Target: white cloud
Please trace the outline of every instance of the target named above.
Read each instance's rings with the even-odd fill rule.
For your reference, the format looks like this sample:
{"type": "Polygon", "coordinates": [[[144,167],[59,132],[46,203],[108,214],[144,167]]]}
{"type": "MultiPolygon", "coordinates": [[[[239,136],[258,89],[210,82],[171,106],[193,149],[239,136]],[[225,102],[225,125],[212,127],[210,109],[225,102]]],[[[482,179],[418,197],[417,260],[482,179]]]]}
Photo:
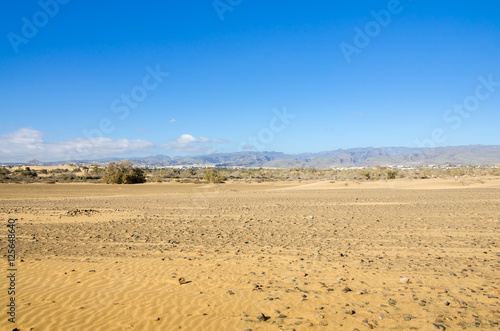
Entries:
{"type": "Polygon", "coordinates": [[[147,150],[156,147],[154,143],[142,140],[131,140],[125,139],[115,140],[108,138],[77,138],[64,141],[52,142],[43,141],[42,132],[29,128],[22,128],[13,132],[0,136],[0,161],[5,161],[21,162],[33,159],[46,160],[67,160],[92,158],[90,159],[147,150]]]}
{"type": "Polygon", "coordinates": [[[172,123],[176,122],[176,118],[175,120],[174,118],[169,121],[171,123],[172,123]]]}
{"type": "Polygon", "coordinates": [[[195,153],[212,153],[217,150],[208,144],[210,143],[218,143],[216,144],[224,143],[228,143],[228,140],[218,139],[211,139],[204,137],[195,138],[195,137],[189,134],[183,134],[178,138],[169,142],[170,143],[160,145],[160,147],[178,152],[195,153]]]}

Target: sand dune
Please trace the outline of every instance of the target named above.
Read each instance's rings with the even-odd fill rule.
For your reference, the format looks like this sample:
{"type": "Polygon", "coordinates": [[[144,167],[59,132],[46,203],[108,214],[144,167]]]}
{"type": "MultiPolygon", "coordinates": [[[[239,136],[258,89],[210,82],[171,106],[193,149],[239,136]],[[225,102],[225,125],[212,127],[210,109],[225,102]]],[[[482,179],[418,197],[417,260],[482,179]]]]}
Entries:
{"type": "MultiPolygon", "coordinates": [[[[369,182],[321,182],[202,185],[171,183],[167,184],[119,185],[84,184],[28,185],[0,184],[0,219],[18,218],[18,255],[24,262],[18,261],[17,324],[12,326],[5,318],[0,319],[0,329],[45,330],[347,330],[359,329],[422,330],[498,329],[500,318],[500,219],[499,178],[471,178],[463,181],[434,179],[369,182]],[[179,277],[184,277],[186,284],[179,285],[179,277]]],[[[7,281],[0,284],[0,300],[7,302],[7,281]]],[[[0,252],[6,255],[6,235],[4,231],[0,244],[0,252]]],[[[1,268],[8,269],[4,258],[1,268]]]]}

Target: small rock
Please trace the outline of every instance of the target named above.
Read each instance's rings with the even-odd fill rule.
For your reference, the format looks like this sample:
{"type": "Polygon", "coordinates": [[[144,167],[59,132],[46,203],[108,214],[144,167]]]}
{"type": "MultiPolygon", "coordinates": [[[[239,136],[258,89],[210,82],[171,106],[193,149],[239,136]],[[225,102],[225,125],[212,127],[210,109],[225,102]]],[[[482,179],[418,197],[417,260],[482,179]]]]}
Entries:
{"type": "Polygon", "coordinates": [[[341,291],[345,293],[352,291],[352,289],[351,289],[347,286],[345,286],[341,291]]]}
{"type": "Polygon", "coordinates": [[[271,318],[267,316],[266,317],[263,313],[259,313],[257,316],[257,319],[260,321],[266,321],[271,318]]]}
{"type": "Polygon", "coordinates": [[[348,309],[343,311],[345,314],[351,315],[354,315],[355,313],[355,311],[351,309],[348,309]]]}
{"type": "Polygon", "coordinates": [[[391,299],[387,302],[390,304],[388,305],[395,306],[397,302],[393,299],[391,299]]]}
{"type": "Polygon", "coordinates": [[[233,295],[235,294],[233,291],[229,290],[226,292],[226,294],[233,295]]]}
{"type": "Polygon", "coordinates": [[[325,320],[323,320],[319,322],[319,325],[324,326],[328,326],[328,322],[325,320]]]}
{"type": "Polygon", "coordinates": [[[400,282],[405,284],[406,283],[410,282],[409,281],[409,278],[404,277],[406,278],[400,278],[400,282]]]}
{"type": "Polygon", "coordinates": [[[180,285],[186,284],[185,278],[183,277],[182,277],[178,279],[180,285]]]}
{"type": "Polygon", "coordinates": [[[316,312],[314,315],[315,318],[322,319],[326,316],[325,315],[320,313],[316,312]]]}

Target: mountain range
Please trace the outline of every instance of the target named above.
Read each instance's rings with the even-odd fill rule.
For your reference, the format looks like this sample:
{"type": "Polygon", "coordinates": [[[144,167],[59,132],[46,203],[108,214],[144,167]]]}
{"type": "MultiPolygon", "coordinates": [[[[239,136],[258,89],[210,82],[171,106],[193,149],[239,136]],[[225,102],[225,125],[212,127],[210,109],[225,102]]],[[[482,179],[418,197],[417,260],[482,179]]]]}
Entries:
{"type": "MultiPolygon", "coordinates": [[[[185,166],[244,167],[253,168],[257,167],[286,168],[302,167],[306,168],[353,167],[394,166],[458,165],[500,165],[500,145],[468,145],[466,146],[457,146],[430,148],[415,148],[401,147],[361,148],[343,149],[313,153],[289,154],[278,152],[248,152],[218,153],[203,155],[172,157],[164,155],[157,155],[146,157],[133,157],[129,158],[137,166],[158,167],[185,166]]],[[[65,163],[84,164],[94,164],[105,165],[112,161],[120,161],[120,157],[94,160],[78,160],[54,162],[42,162],[35,160],[23,163],[27,165],[57,165],[65,163]]]]}

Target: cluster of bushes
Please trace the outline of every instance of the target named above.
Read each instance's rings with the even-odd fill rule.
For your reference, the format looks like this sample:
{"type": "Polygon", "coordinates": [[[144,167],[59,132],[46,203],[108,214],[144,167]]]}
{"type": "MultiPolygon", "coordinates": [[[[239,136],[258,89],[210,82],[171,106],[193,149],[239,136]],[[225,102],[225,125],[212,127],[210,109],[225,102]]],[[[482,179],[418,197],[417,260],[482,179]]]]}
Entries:
{"type": "Polygon", "coordinates": [[[130,161],[125,160],[118,163],[112,162],[110,163],[104,172],[102,179],[102,181],[108,184],[127,184],[142,183],[146,182],[146,178],[142,169],[137,167],[134,167],[130,161]]]}
{"type": "Polygon", "coordinates": [[[212,171],[207,171],[204,175],[204,179],[210,182],[215,184],[218,183],[223,183],[223,182],[228,179],[223,175],[219,174],[220,173],[216,170],[210,170],[212,171]]]}
{"type": "Polygon", "coordinates": [[[195,182],[206,181],[214,183],[221,182],[228,180],[261,181],[285,181],[308,180],[336,180],[334,181],[355,180],[371,181],[378,180],[390,180],[399,178],[422,179],[435,177],[448,178],[468,176],[500,176],[500,169],[483,166],[478,166],[439,168],[424,167],[409,169],[398,169],[390,167],[375,166],[377,167],[358,169],[326,169],[304,168],[278,169],[266,169],[262,168],[254,169],[229,169],[225,168],[209,169],[200,169],[194,168],[182,170],[178,169],[146,169],[148,180],[158,182],[175,180],[185,182],[195,182]]]}
{"type": "Polygon", "coordinates": [[[200,168],[178,169],[152,169],[135,167],[130,161],[126,160],[117,163],[111,162],[107,167],[91,166],[74,167],[72,171],[66,169],[42,170],[33,170],[28,167],[9,168],[0,166],[0,182],[98,182],[122,184],[143,183],[147,181],[156,182],[172,181],[198,183],[222,183],[228,180],[253,181],[257,182],[268,181],[325,180],[335,181],[356,180],[371,181],[401,178],[422,179],[435,177],[450,178],[469,176],[485,176],[489,175],[500,176],[500,169],[488,167],[461,167],[435,168],[425,167],[410,169],[397,169],[390,167],[379,167],[356,169],[325,169],[303,168],[279,169],[228,169],[224,168],[210,169],[200,168]]]}
{"type": "Polygon", "coordinates": [[[26,168],[19,167],[16,169],[11,171],[8,168],[0,167],[0,182],[34,182],[38,176],[36,171],[30,169],[30,167],[24,167],[26,168]]]}
{"type": "MultiPolygon", "coordinates": [[[[26,183],[37,182],[44,183],[67,182],[99,182],[102,176],[99,174],[92,173],[87,167],[76,168],[71,171],[64,168],[50,169],[52,170],[43,169],[35,170],[28,167],[19,167],[15,168],[9,167],[0,167],[0,182],[7,183],[26,183]],[[77,175],[77,173],[84,171],[83,175],[77,175]]],[[[100,173],[105,170],[97,167],[100,173]]]]}
{"type": "Polygon", "coordinates": [[[25,168],[21,170],[21,169],[17,168],[19,169],[14,170],[14,173],[21,175],[19,176],[29,177],[33,177],[33,178],[38,176],[37,172],[33,170],[30,169],[30,167],[25,167],[25,168]]]}

